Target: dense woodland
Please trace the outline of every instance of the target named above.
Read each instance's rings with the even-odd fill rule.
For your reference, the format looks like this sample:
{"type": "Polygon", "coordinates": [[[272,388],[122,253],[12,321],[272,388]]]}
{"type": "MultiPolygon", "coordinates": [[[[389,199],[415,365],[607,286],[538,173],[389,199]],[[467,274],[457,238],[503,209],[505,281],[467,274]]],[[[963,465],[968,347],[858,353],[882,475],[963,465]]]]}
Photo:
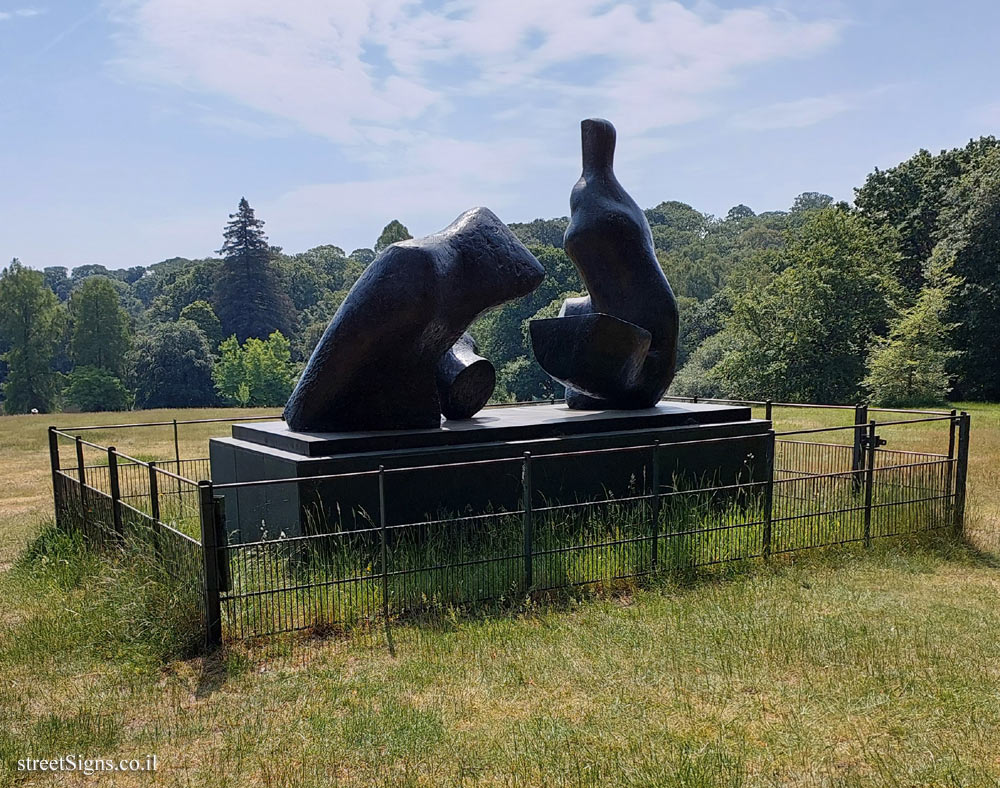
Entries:
{"type": "MultiPolygon", "coordinates": [[[[720,219],[680,202],[664,202],[646,211],[659,260],[680,302],[681,330],[673,394],[831,403],[867,401],[904,406],[941,403],[945,398],[1000,400],[1000,141],[988,136],[935,155],[923,150],[894,168],[872,172],[856,191],[853,207],[816,192],[799,195],[788,210],[757,214],[740,204],[720,219]]],[[[282,405],[303,365],[353,283],[386,245],[411,237],[402,222],[391,220],[373,246],[349,252],[329,244],[291,255],[270,244],[261,221],[244,198],[224,229],[218,256],[195,260],[179,258],[117,271],[94,265],[42,268],[44,261],[13,262],[0,274],[0,389],[5,413],[214,405],[282,405]]],[[[566,217],[510,225],[546,268],[547,278],[533,295],[484,315],[472,328],[480,349],[498,368],[497,402],[548,397],[562,393],[533,360],[526,332],[529,319],[556,314],[563,297],[581,293],[580,277],[561,247],[566,217]]]]}

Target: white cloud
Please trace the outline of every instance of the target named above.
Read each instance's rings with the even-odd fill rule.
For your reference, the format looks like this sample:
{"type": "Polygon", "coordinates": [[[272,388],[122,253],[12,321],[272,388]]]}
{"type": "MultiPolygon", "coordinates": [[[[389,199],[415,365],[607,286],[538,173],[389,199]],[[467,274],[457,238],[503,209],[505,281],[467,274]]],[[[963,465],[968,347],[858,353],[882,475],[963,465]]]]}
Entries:
{"type": "Polygon", "coordinates": [[[761,7],[723,12],[703,3],[690,10],[678,2],[655,2],[644,17],[632,4],[602,0],[550,0],[540,3],[450,0],[434,12],[411,0],[375,0],[368,2],[313,0],[212,0],[128,0],[117,5],[113,16],[120,24],[121,64],[137,77],[219,96],[294,123],[303,130],[351,146],[377,145],[383,132],[411,126],[431,130],[462,111],[462,101],[474,99],[498,104],[493,110],[499,118],[512,105],[521,103],[536,123],[568,115],[581,118],[599,112],[623,120],[628,132],[637,133],[698,118],[705,110],[702,95],[734,83],[744,68],[776,59],[809,55],[835,41],[842,24],[832,20],[802,21],[782,11],[761,7]]]}
{"type": "Polygon", "coordinates": [[[821,97],[810,97],[787,102],[781,102],[749,110],[733,117],[732,123],[739,127],[754,130],[764,130],[807,127],[824,121],[855,108],[855,101],[844,95],[830,95],[821,97]]]}
{"type": "Polygon", "coordinates": [[[866,90],[834,93],[815,97],[809,97],[757,107],[735,115],[730,120],[731,124],[737,127],[752,130],[767,130],[809,127],[825,121],[842,114],[860,109],[875,99],[897,91],[904,86],[904,82],[877,86],[866,90]]]}
{"type": "Polygon", "coordinates": [[[3,21],[14,18],[28,18],[37,16],[43,13],[41,10],[33,8],[23,8],[12,11],[0,11],[0,21],[3,21]]]}
{"type": "Polygon", "coordinates": [[[712,94],[739,83],[749,68],[782,59],[807,57],[835,43],[844,24],[833,19],[804,20],[774,6],[725,11],[702,1],[690,8],[673,0],[654,0],[642,9],[621,0],[552,0],[518,3],[489,0],[446,0],[433,10],[414,0],[210,0],[109,0],[118,31],[116,65],[127,77],[190,91],[201,105],[216,97],[220,106],[244,107],[254,119],[273,119],[274,125],[225,118],[225,109],[194,114],[200,121],[256,135],[294,129],[330,140],[348,157],[368,168],[367,177],[337,184],[337,173],[317,174],[318,183],[260,203],[272,223],[317,227],[326,219],[335,238],[339,225],[374,225],[390,214],[434,230],[474,203],[516,211],[523,188],[542,170],[571,171],[579,165],[579,119],[606,116],[618,126],[626,168],[671,147],[663,129],[702,118],[716,110],[712,94]]]}

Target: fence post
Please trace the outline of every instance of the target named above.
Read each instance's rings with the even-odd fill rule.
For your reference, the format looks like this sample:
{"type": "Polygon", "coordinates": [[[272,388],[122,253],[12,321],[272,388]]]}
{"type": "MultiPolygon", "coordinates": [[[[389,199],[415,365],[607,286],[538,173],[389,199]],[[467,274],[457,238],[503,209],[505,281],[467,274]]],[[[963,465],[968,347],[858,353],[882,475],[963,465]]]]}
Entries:
{"type": "Polygon", "coordinates": [[[958,428],[958,446],[955,476],[955,491],[954,528],[960,533],[964,533],[969,445],[970,435],[970,417],[968,413],[963,411],[960,417],[958,428]]]}
{"type": "Polygon", "coordinates": [[[765,419],[772,422],[773,408],[773,404],[772,400],[768,399],[765,403],[765,419]]]}
{"type": "Polygon", "coordinates": [[[763,509],[763,554],[765,559],[770,558],[772,547],[773,491],[774,485],[775,453],[775,432],[772,428],[768,433],[765,451],[765,461],[767,476],[764,492],[763,509]]]}
{"type": "Polygon", "coordinates": [[[57,526],[62,527],[63,523],[61,520],[62,498],[59,480],[60,462],[58,441],[58,437],[55,426],[48,427],[48,439],[53,492],[54,513],[57,526]]]}
{"type": "Polygon", "coordinates": [[[111,501],[114,532],[119,540],[124,540],[124,532],[120,502],[120,489],[118,467],[118,457],[115,447],[111,447],[107,448],[108,458],[109,480],[109,486],[111,501]]]}
{"type": "Polygon", "coordinates": [[[652,467],[652,488],[651,537],[651,567],[654,572],[658,564],[658,538],[660,526],[661,490],[661,472],[659,452],[660,443],[657,439],[653,444],[652,467]]]}
{"type": "Polygon", "coordinates": [[[212,481],[199,481],[199,511],[200,517],[204,583],[204,600],[206,620],[206,647],[212,649],[222,644],[222,633],[219,568],[218,557],[219,547],[217,539],[218,533],[216,518],[217,509],[215,504],[212,481]]]}
{"type": "Polygon", "coordinates": [[[531,466],[531,452],[524,452],[522,470],[522,497],[523,555],[523,584],[525,592],[529,592],[533,584],[533,524],[532,501],[531,466]]]}
{"type": "MultiPolygon", "coordinates": [[[[178,477],[182,475],[180,472],[180,458],[178,434],[178,427],[177,418],[172,419],[173,429],[173,439],[175,451],[175,472],[178,477]]],[[[178,509],[179,513],[183,518],[184,510],[184,504],[180,480],[179,477],[176,481],[178,501],[178,509]]]]}
{"type": "Polygon", "coordinates": [[[868,426],[867,433],[864,437],[866,462],[865,487],[864,532],[864,541],[865,547],[871,547],[871,529],[874,477],[874,471],[878,441],[876,433],[876,423],[873,419],[868,426]]]}
{"type": "Polygon", "coordinates": [[[387,537],[387,521],[385,499],[385,470],[384,465],[380,465],[378,471],[379,510],[380,534],[380,568],[382,592],[382,610],[388,649],[391,656],[395,656],[395,651],[389,615],[389,591],[387,537]]]}
{"type": "Polygon", "coordinates": [[[865,439],[865,432],[860,426],[868,423],[868,406],[864,404],[856,404],[854,411],[854,423],[855,427],[853,439],[852,469],[854,473],[852,477],[852,484],[855,492],[859,492],[862,485],[862,472],[865,467],[866,457],[864,449],[865,439]]]}
{"type": "Polygon", "coordinates": [[[158,483],[155,461],[150,461],[148,465],[149,483],[148,481],[151,507],[151,517],[155,522],[159,522],[161,517],[160,513],[158,483]]]}

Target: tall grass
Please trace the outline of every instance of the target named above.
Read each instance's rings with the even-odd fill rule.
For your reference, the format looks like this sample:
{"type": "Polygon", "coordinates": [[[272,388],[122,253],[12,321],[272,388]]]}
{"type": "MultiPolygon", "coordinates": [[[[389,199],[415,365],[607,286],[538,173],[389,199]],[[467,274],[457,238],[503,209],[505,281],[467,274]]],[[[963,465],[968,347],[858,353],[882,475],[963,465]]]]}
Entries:
{"type": "Polygon", "coordinates": [[[865,491],[850,472],[821,477],[787,478],[775,483],[770,528],[766,522],[763,483],[732,489],[682,489],[660,495],[658,518],[653,520],[654,503],[650,495],[535,508],[528,533],[523,512],[498,512],[466,517],[443,517],[428,523],[386,527],[383,565],[382,533],[378,528],[340,529],[340,521],[310,520],[310,535],[226,547],[229,587],[224,604],[225,631],[235,638],[300,629],[322,632],[368,629],[385,615],[406,617],[483,603],[520,605],[529,594],[588,585],[608,590],[624,588],[658,575],[709,571],[708,567],[776,554],[851,542],[863,542],[952,526],[951,500],[946,496],[944,465],[933,464],[902,473],[894,468],[877,469],[872,511],[865,526],[865,491]]]}
{"type": "Polygon", "coordinates": [[[51,523],[44,526],[11,570],[14,579],[32,588],[40,599],[60,598],[66,601],[21,624],[23,629],[5,640],[0,659],[16,659],[19,652],[27,659],[38,651],[42,643],[54,658],[71,643],[75,649],[82,641],[96,657],[120,659],[138,669],[154,669],[168,661],[193,656],[203,644],[203,604],[201,590],[170,575],[145,542],[134,538],[97,548],[78,532],[68,532],[51,523]]]}

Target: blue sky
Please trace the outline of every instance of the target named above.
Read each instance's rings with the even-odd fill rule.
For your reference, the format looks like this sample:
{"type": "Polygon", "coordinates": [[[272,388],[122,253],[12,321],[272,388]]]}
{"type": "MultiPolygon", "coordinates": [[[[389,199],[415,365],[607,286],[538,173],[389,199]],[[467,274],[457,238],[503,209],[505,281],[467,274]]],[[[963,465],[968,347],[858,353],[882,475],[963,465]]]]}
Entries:
{"type": "Polygon", "coordinates": [[[569,190],[579,174],[579,120],[606,116],[618,127],[618,177],[643,207],[674,198],[716,215],[741,202],[759,211],[787,208],[801,191],[822,191],[848,201],[871,168],[892,166],[922,147],[936,151],[1000,129],[999,3],[988,0],[869,0],[865,2],[681,2],[590,0],[532,2],[297,0],[62,0],[0,0],[0,261],[16,256],[29,265],[145,265],[173,256],[201,257],[219,247],[226,217],[244,194],[264,220],[272,242],[293,253],[326,242],[350,249],[371,245],[388,219],[399,218],[416,236],[435,231],[472,205],[487,205],[509,222],[567,214],[569,190]]]}

